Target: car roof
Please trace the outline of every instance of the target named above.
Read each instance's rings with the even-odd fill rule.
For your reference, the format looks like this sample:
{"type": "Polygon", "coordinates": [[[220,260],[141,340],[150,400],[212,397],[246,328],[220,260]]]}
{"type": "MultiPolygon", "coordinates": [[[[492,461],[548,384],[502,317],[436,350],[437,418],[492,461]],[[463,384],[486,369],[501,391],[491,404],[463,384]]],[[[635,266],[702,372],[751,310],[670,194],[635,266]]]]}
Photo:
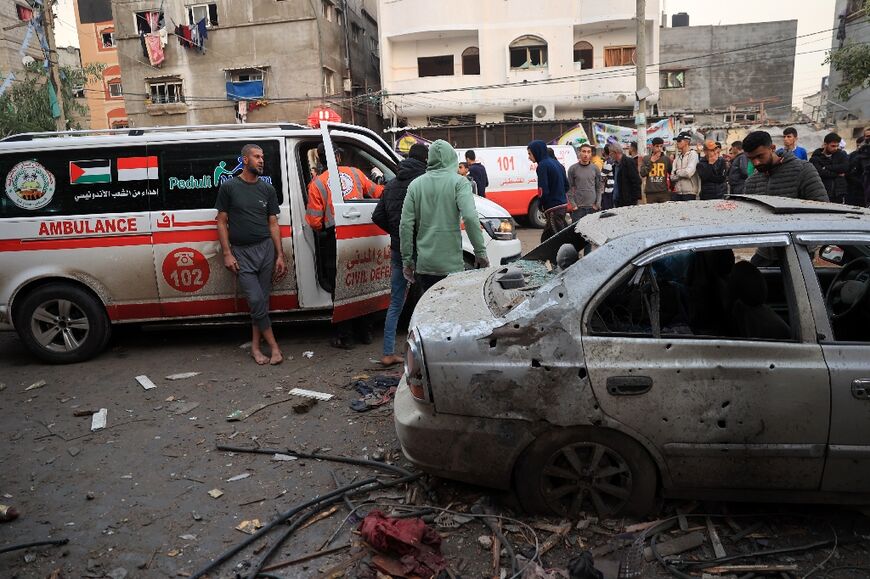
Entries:
{"type": "Polygon", "coordinates": [[[771,196],[735,195],[727,199],[638,205],[598,212],[583,218],[576,224],[576,231],[593,243],[600,246],[618,238],[638,236],[644,237],[647,247],[672,240],[714,235],[753,234],[772,232],[811,231],[870,231],[870,210],[852,206],[771,196]]]}

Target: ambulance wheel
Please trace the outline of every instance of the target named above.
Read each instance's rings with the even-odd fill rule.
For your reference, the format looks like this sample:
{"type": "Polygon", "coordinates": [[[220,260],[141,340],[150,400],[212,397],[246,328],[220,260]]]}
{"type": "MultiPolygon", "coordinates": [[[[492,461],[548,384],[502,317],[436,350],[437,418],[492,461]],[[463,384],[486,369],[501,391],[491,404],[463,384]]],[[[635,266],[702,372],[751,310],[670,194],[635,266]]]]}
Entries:
{"type": "Polygon", "coordinates": [[[33,354],[45,362],[57,364],[80,362],[92,358],[106,346],[112,329],[103,304],[93,295],[84,289],[70,284],[52,283],[37,288],[23,297],[19,305],[14,308],[15,326],[22,341],[33,354]]]}
{"type": "Polygon", "coordinates": [[[535,198],[532,201],[529,207],[528,218],[529,224],[533,227],[543,229],[546,225],[546,220],[543,211],[540,210],[539,199],[535,198]]]}

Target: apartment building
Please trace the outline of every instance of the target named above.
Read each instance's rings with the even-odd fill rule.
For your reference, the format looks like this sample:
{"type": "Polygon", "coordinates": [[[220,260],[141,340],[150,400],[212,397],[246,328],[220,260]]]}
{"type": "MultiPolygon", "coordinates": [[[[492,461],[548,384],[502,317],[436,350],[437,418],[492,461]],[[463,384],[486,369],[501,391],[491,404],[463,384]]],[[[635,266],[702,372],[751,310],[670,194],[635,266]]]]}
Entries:
{"type": "MultiPolygon", "coordinates": [[[[823,120],[835,123],[841,135],[850,138],[861,134],[865,125],[870,125],[870,88],[866,86],[853,92],[846,101],[842,101],[834,94],[842,79],[842,74],[831,65],[829,73],[829,82],[830,90],[822,107],[824,116],[823,120]]],[[[863,10],[865,3],[861,0],[836,0],[834,11],[834,24],[835,32],[831,50],[839,49],[851,43],[866,43],[870,37],[870,15],[863,10]]]]}
{"type": "MultiPolygon", "coordinates": [[[[478,2],[447,0],[435,3],[423,0],[379,1],[379,21],[382,83],[386,94],[383,104],[385,118],[411,126],[494,124],[515,120],[549,121],[619,114],[631,115],[635,101],[636,3],[631,0],[615,0],[608,2],[565,2],[561,0],[478,2]]],[[[659,1],[651,0],[646,3],[646,54],[648,64],[658,62],[659,28],[659,1]]],[[[653,93],[658,92],[658,73],[647,73],[647,85],[653,93]]]]}
{"type": "Polygon", "coordinates": [[[2,32],[0,39],[0,87],[11,73],[13,78],[22,76],[24,69],[24,59],[40,60],[44,58],[40,44],[35,32],[28,32],[32,27],[31,20],[34,15],[33,9],[23,0],[17,1],[9,0],[0,3],[0,28],[2,32]]]}
{"type": "Polygon", "coordinates": [[[110,0],[76,0],[74,3],[81,60],[82,64],[101,63],[103,67],[101,76],[88,83],[84,88],[84,96],[90,112],[89,125],[91,129],[126,128],[129,124],[125,105],[118,50],[110,0]]]}
{"type": "Polygon", "coordinates": [[[345,121],[370,122],[364,94],[379,87],[376,62],[371,59],[377,48],[361,43],[376,34],[376,12],[368,0],[251,0],[244,2],[233,0],[159,2],[155,0],[112,0],[125,100],[131,127],[278,121],[304,122],[311,112],[322,105],[336,110],[345,121]]]}

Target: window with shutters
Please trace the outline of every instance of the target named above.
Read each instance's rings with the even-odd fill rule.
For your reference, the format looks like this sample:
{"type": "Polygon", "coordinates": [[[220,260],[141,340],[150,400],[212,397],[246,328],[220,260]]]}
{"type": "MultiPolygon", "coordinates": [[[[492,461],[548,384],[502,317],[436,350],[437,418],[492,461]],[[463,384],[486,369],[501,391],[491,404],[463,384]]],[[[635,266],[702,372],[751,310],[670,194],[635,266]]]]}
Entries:
{"type": "Polygon", "coordinates": [[[622,66],[635,66],[636,46],[616,46],[614,47],[606,47],[604,51],[605,67],[622,66]]]}

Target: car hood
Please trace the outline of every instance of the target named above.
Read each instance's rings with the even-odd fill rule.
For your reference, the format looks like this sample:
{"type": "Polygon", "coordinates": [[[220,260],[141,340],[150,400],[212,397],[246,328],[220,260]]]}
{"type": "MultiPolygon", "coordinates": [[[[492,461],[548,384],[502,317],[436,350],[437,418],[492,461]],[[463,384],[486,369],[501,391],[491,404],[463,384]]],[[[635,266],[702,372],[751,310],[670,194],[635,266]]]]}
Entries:
{"type": "Polygon", "coordinates": [[[474,198],[477,211],[481,218],[511,218],[510,213],[501,206],[485,198],[475,194],[474,198]]]}
{"type": "Polygon", "coordinates": [[[459,331],[488,333],[495,325],[495,318],[488,307],[484,292],[485,282],[494,269],[482,269],[452,274],[428,290],[421,298],[416,306],[410,322],[410,328],[417,328],[429,338],[445,340],[459,331]]]}

